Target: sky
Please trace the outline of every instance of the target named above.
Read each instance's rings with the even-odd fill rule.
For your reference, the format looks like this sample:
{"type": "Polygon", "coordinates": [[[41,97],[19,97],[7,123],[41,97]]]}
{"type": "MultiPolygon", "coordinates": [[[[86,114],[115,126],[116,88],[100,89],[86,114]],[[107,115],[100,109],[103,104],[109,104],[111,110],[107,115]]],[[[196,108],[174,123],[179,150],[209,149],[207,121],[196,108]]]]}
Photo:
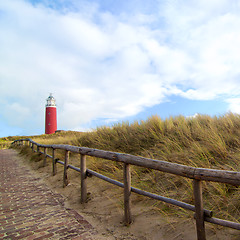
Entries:
{"type": "Polygon", "coordinates": [[[20,135],[34,135],[43,134],[45,130],[45,106],[47,98],[51,92],[56,100],[59,130],[88,131],[97,127],[107,125],[111,126],[119,122],[145,120],[153,115],[157,115],[164,119],[172,116],[183,115],[187,117],[197,114],[204,114],[221,116],[229,112],[240,114],[240,0],[234,0],[93,0],[0,0],[0,137],[20,135]]]}

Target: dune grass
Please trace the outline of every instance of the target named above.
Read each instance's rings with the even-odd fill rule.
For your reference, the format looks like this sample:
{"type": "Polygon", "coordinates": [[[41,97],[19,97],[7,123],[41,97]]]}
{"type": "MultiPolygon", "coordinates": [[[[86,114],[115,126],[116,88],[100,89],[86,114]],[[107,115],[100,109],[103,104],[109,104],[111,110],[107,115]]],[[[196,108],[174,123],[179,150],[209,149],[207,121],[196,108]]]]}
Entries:
{"type": "Polygon", "coordinates": [[[35,141],[42,144],[48,144],[46,145],[55,144],[64,144],[68,145],[71,144],[83,134],[81,132],[71,131],[60,131],[62,132],[57,132],[53,134],[44,134],[31,137],[28,137],[35,141]]]}
{"type": "MultiPolygon", "coordinates": [[[[195,167],[240,171],[240,115],[229,113],[219,117],[211,117],[207,115],[199,115],[187,118],[183,116],[171,117],[164,120],[157,116],[153,116],[146,121],[130,123],[126,122],[116,124],[111,127],[100,127],[93,131],[85,133],[69,132],[58,133],[51,135],[43,135],[32,137],[34,141],[45,144],[68,144],[125,153],[142,156],[155,159],[168,161],[195,167]]],[[[132,166],[132,185],[141,189],[178,200],[193,204],[193,193],[192,180],[174,175],[140,167],[132,166]]],[[[238,186],[233,186],[225,184],[209,182],[203,182],[203,190],[204,206],[206,209],[213,210],[215,216],[225,219],[240,222],[240,191],[238,186]]],[[[104,174],[118,180],[122,181],[122,165],[116,162],[94,158],[88,158],[87,164],[89,168],[104,174]]],[[[148,201],[156,209],[165,214],[173,214],[190,216],[190,212],[156,201],[148,201]]]]}
{"type": "MultiPolygon", "coordinates": [[[[157,116],[153,116],[146,121],[130,123],[126,122],[109,127],[101,127],[90,133],[84,133],[77,139],[73,140],[73,145],[84,146],[94,148],[126,153],[182,164],[195,167],[240,171],[240,115],[230,113],[219,117],[211,117],[207,115],[198,115],[194,117],[187,118],[182,116],[173,117],[163,120],[157,116]]],[[[176,176],[138,167],[132,167],[132,177],[133,185],[145,190],[193,204],[193,199],[192,180],[176,176]]],[[[205,207],[213,211],[218,217],[235,221],[240,221],[240,191],[238,187],[219,183],[208,182],[204,182],[203,187],[203,194],[205,207]]],[[[119,163],[103,160],[96,159],[89,162],[90,166],[96,170],[115,177],[121,178],[121,167],[119,163]]],[[[158,202],[153,205],[161,211],[165,208],[171,212],[170,208],[162,205],[162,203],[158,202]]],[[[185,215],[185,210],[180,212],[185,215]]]]}
{"type": "Polygon", "coordinates": [[[4,137],[0,138],[0,149],[5,149],[10,147],[11,143],[15,140],[24,138],[26,137],[18,136],[7,136],[9,137],[4,137]]]}

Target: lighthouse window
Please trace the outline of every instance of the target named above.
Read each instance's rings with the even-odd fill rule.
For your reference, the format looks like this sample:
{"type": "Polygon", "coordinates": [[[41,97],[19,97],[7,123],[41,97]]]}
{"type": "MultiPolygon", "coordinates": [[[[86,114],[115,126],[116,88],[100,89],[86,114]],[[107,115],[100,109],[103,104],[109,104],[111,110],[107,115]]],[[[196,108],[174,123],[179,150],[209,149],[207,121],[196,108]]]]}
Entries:
{"type": "Polygon", "coordinates": [[[50,115],[50,111],[48,114],[50,115]]]}

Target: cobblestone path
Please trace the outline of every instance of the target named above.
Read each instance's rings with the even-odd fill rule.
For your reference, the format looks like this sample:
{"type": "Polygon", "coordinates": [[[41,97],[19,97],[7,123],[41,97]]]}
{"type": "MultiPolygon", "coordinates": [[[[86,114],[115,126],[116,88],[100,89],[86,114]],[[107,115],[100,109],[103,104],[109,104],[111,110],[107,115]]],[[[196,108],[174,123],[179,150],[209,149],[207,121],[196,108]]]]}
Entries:
{"type": "Polygon", "coordinates": [[[66,209],[63,204],[63,199],[60,194],[55,194],[44,184],[40,182],[38,178],[34,177],[30,170],[22,165],[18,164],[18,157],[16,151],[7,149],[8,150],[0,150],[0,239],[25,239],[29,240],[54,239],[67,239],[82,240],[95,239],[94,236],[96,232],[90,224],[81,216],[75,211],[71,209],[66,209]]]}

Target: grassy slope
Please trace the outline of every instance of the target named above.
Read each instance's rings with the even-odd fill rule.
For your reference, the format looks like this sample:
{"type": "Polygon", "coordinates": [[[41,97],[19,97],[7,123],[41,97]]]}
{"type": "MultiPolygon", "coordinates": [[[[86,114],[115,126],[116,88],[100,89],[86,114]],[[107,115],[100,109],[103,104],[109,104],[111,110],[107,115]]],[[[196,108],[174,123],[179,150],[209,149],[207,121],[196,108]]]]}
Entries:
{"type": "MultiPolygon", "coordinates": [[[[66,132],[49,135],[34,136],[32,140],[46,144],[59,143],[77,145],[144,156],[156,159],[162,159],[169,161],[196,167],[210,168],[240,171],[240,115],[228,114],[224,116],[212,118],[208,116],[200,115],[194,118],[186,118],[182,116],[167,119],[163,121],[160,117],[154,116],[144,122],[136,122],[132,124],[126,123],[118,124],[111,127],[101,127],[92,132],[86,133],[66,132]]],[[[132,167],[132,181],[134,186],[168,197],[193,204],[192,181],[188,179],[138,167],[132,167]]],[[[204,182],[204,207],[214,211],[214,216],[235,221],[240,221],[240,191],[238,187],[218,183],[204,182]]],[[[88,168],[102,172],[116,179],[122,180],[122,165],[111,161],[90,158],[88,162],[88,168]]],[[[160,211],[167,214],[171,213],[188,215],[189,213],[155,201],[153,206],[160,211]]]]}
{"type": "MultiPolygon", "coordinates": [[[[91,133],[82,134],[81,137],[73,142],[76,145],[84,146],[139,155],[157,159],[162,159],[169,161],[196,167],[211,168],[229,170],[240,171],[240,115],[228,114],[224,116],[212,118],[208,116],[200,115],[194,118],[187,118],[180,116],[163,120],[157,116],[153,116],[145,122],[131,124],[127,123],[118,124],[112,127],[102,127],[91,133]]],[[[192,184],[191,180],[155,171],[134,167],[133,170],[133,185],[156,193],[162,195],[190,203],[193,203],[192,184]]],[[[240,192],[238,187],[218,183],[204,182],[204,197],[205,207],[214,211],[215,215],[222,218],[226,218],[235,221],[240,221],[240,192]]],[[[92,166],[98,170],[112,172],[112,175],[121,175],[118,173],[119,165],[112,162],[100,161],[95,161],[92,166]]],[[[155,205],[161,211],[171,211],[167,206],[163,207],[160,203],[155,205]]]]}
{"type": "Polygon", "coordinates": [[[0,149],[8,148],[14,140],[25,138],[24,136],[10,136],[6,137],[0,138],[0,149]]]}

